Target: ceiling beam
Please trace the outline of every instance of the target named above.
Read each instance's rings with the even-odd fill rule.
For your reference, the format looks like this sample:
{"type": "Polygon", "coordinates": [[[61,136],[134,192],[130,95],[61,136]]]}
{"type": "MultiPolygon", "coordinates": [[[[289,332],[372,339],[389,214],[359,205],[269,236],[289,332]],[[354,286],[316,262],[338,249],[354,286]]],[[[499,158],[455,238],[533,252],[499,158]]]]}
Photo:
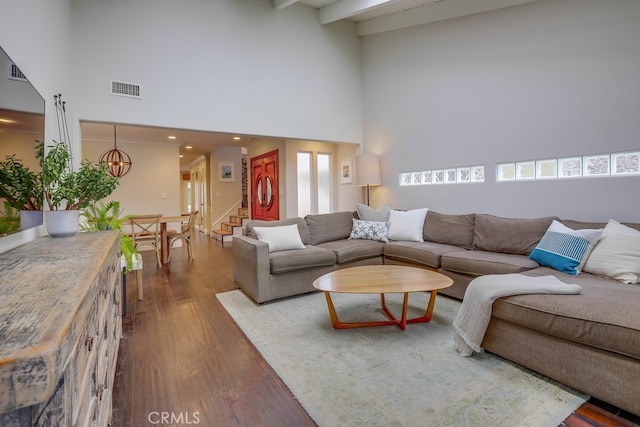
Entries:
{"type": "Polygon", "coordinates": [[[326,24],[350,17],[390,2],[391,0],[341,0],[319,9],[319,22],[322,24],[326,24]]]}
{"type": "Polygon", "coordinates": [[[275,10],[280,10],[292,5],[298,2],[300,0],[273,0],[273,6],[275,10]]]}
{"type": "Polygon", "coordinates": [[[448,0],[446,1],[436,2],[401,12],[387,15],[359,22],[357,32],[359,36],[363,36],[434,22],[503,8],[525,4],[540,0],[490,0],[476,1],[472,2],[468,0],[448,0]]]}

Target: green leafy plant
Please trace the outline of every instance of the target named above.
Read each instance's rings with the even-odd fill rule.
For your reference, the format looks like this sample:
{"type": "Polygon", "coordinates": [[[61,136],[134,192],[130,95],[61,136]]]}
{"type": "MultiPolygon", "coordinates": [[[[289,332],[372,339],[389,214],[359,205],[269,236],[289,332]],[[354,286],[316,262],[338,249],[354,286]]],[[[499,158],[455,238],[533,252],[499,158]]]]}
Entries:
{"type": "MultiPolygon", "coordinates": [[[[21,159],[16,158],[16,154],[5,157],[5,161],[0,162],[0,198],[3,198],[13,208],[19,210],[42,210],[43,200],[43,186],[42,182],[43,174],[41,171],[37,172],[31,170],[23,164],[21,159]]],[[[42,164],[44,145],[40,142],[36,147],[36,158],[40,159],[40,166],[42,171],[42,164]]]]}
{"type": "Polygon", "coordinates": [[[0,217],[0,235],[3,235],[19,229],[19,225],[20,219],[18,213],[9,202],[5,201],[4,204],[4,213],[0,217]]]}
{"type": "Polygon", "coordinates": [[[50,210],[69,210],[84,209],[92,203],[103,199],[111,194],[115,189],[119,182],[118,178],[111,176],[106,166],[87,160],[82,162],[78,171],[74,171],[71,167],[71,157],[69,147],[63,142],[54,141],[54,145],[50,146],[48,153],[44,156],[44,150],[39,153],[43,166],[43,173],[42,180],[44,191],[44,197],[50,210]]]}
{"type": "Polygon", "coordinates": [[[85,220],[81,225],[82,231],[95,231],[120,230],[120,243],[121,251],[124,256],[127,263],[127,272],[132,271],[133,255],[139,253],[135,247],[133,240],[126,234],[122,230],[122,225],[128,220],[129,216],[121,216],[120,202],[116,201],[110,201],[107,203],[101,201],[91,203],[81,212],[85,220]]]}

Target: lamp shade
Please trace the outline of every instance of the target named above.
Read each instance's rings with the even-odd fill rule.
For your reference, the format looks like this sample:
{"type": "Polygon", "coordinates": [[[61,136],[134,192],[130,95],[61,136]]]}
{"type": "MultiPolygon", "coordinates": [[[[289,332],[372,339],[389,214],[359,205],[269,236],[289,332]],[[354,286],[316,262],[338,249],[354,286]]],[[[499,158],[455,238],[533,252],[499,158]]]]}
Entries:
{"type": "Polygon", "coordinates": [[[380,168],[378,157],[372,154],[364,154],[366,155],[356,156],[355,161],[355,183],[360,186],[367,185],[373,186],[376,185],[381,185],[380,168]]]}

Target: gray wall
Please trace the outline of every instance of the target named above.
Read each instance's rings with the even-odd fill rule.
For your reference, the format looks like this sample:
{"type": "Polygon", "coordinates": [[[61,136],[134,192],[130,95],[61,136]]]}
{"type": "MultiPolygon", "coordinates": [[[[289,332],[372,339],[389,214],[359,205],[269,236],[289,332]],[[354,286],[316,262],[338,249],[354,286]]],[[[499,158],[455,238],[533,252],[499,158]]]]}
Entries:
{"type": "Polygon", "coordinates": [[[362,39],[365,151],[381,155],[383,185],[372,193],[373,206],[390,202],[397,208],[427,207],[443,212],[482,212],[518,217],[550,215],[604,221],[611,217],[624,221],[640,222],[640,176],[501,183],[495,183],[495,163],[640,150],[640,0],[544,0],[520,6],[366,37],[362,39]],[[398,173],[448,168],[484,164],[486,171],[486,183],[403,187],[398,186],[398,173]]]}

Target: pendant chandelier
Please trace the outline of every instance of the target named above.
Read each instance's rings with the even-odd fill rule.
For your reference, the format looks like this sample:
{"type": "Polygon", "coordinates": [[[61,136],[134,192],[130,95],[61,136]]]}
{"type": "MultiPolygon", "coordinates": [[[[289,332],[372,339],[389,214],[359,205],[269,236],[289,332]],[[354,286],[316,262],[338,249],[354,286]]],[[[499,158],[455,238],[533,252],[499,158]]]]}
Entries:
{"type": "Polygon", "coordinates": [[[130,156],[125,152],[117,148],[116,125],[114,125],[114,148],[105,152],[100,156],[99,163],[102,164],[106,164],[111,175],[115,177],[121,177],[127,174],[131,168],[132,163],[130,156]]]}

